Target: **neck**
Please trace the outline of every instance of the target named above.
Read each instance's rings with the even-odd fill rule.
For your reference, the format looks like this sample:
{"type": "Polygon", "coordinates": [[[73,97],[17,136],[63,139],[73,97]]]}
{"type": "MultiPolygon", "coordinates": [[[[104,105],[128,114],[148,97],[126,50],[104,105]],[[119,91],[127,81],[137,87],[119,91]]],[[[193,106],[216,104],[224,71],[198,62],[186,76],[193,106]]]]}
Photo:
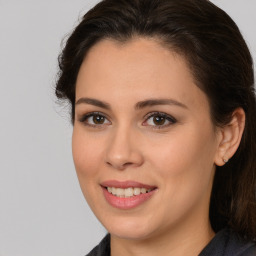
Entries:
{"type": "Polygon", "coordinates": [[[173,228],[171,232],[166,232],[155,234],[154,236],[140,240],[126,239],[121,238],[111,235],[111,256],[116,256],[120,255],[125,256],[134,256],[145,255],[149,256],[158,255],[163,255],[170,256],[168,255],[183,256],[197,256],[215,235],[212,229],[209,220],[206,225],[202,224],[196,226],[186,227],[186,231],[179,227],[179,230],[173,228]]]}

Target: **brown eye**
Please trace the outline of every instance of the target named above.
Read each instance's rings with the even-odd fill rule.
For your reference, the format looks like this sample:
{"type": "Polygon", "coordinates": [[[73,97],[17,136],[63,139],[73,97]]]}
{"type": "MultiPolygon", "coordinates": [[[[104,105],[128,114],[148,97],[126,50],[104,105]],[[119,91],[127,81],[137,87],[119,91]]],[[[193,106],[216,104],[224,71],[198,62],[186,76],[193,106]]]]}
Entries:
{"type": "Polygon", "coordinates": [[[166,118],[161,116],[155,116],[154,118],[153,116],[153,121],[155,125],[164,125],[166,120],[166,118]]]}
{"type": "Polygon", "coordinates": [[[104,117],[100,115],[95,115],[94,114],[93,119],[94,124],[103,124],[105,121],[105,117],[104,117]]]}
{"type": "Polygon", "coordinates": [[[176,123],[177,122],[176,119],[169,115],[161,112],[154,112],[156,113],[151,113],[148,115],[147,116],[145,123],[144,121],[143,124],[145,126],[152,126],[150,127],[155,128],[159,129],[167,127],[176,123]]]}
{"type": "Polygon", "coordinates": [[[84,124],[88,126],[97,126],[101,127],[103,125],[110,125],[111,123],[104,115],[96,112],[94,113],[90,113],[85,115],[81,117],[79,121],[84,124]]]}

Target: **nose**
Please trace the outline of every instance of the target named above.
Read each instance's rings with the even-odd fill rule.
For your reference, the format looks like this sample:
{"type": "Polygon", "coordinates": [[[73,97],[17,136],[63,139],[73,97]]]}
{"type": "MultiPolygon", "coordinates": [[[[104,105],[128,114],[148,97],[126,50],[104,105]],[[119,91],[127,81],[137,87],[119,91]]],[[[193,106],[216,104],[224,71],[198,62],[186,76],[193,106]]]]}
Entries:
{"type": "Polygon", "coordinates": [[[106,151],[106,163],[110,166],[118,170],[123,170],[129,167],[137,167],[142,165],[144,160],[141,149],[139,143],[139,135],[131,129],[127,128],[120,128],[115,129],[112,133],[110,137],[106,151]]]}

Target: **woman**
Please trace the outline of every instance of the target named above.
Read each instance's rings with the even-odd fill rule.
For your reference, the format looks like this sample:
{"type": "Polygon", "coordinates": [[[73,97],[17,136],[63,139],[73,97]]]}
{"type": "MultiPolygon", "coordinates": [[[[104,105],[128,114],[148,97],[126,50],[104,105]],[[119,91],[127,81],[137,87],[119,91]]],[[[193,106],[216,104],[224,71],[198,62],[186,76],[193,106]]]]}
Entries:
{"type": "Polygon", "coordinates": [[[93,212],[110,233],[87,255],[252,255],[256,255],[256,202],[255,194],[256,180],[256,130],[254,82],[252,57],[236,25],[227,14],[206,0],[119,0],[104,0],[87,13],[68,39],[59,60],[60,72],[55,93],[59,99],[68,99],[71,105],[71,115],[73,126],[73,158],[82,191],[93,212]]]}

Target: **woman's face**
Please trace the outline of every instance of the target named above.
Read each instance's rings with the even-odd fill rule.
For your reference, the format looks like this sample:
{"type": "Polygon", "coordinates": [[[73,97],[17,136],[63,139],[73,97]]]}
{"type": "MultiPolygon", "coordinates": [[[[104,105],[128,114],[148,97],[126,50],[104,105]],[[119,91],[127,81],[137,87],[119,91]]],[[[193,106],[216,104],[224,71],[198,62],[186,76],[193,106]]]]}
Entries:
{"type": "Polygon", "coordinates": [[[73,157],[80,185],[86,200],[97,217],[112,235],[124,238],[138,239],[154,237],[167,232],[186,230],[192,232],[197,228],[209,223],[209,201],[215,168],[214,165],[219,143],[218,129],[214,129],[210,116],[209,104],[206,96],[196,85],[186,63],[182,57],[165,48],[152,39],[137,38],[123,44],[109,40],[104,40],[95,45],[89,52],[82,64],[77,78],[76,91],[75,119],[73,134],[73,157]]]}

